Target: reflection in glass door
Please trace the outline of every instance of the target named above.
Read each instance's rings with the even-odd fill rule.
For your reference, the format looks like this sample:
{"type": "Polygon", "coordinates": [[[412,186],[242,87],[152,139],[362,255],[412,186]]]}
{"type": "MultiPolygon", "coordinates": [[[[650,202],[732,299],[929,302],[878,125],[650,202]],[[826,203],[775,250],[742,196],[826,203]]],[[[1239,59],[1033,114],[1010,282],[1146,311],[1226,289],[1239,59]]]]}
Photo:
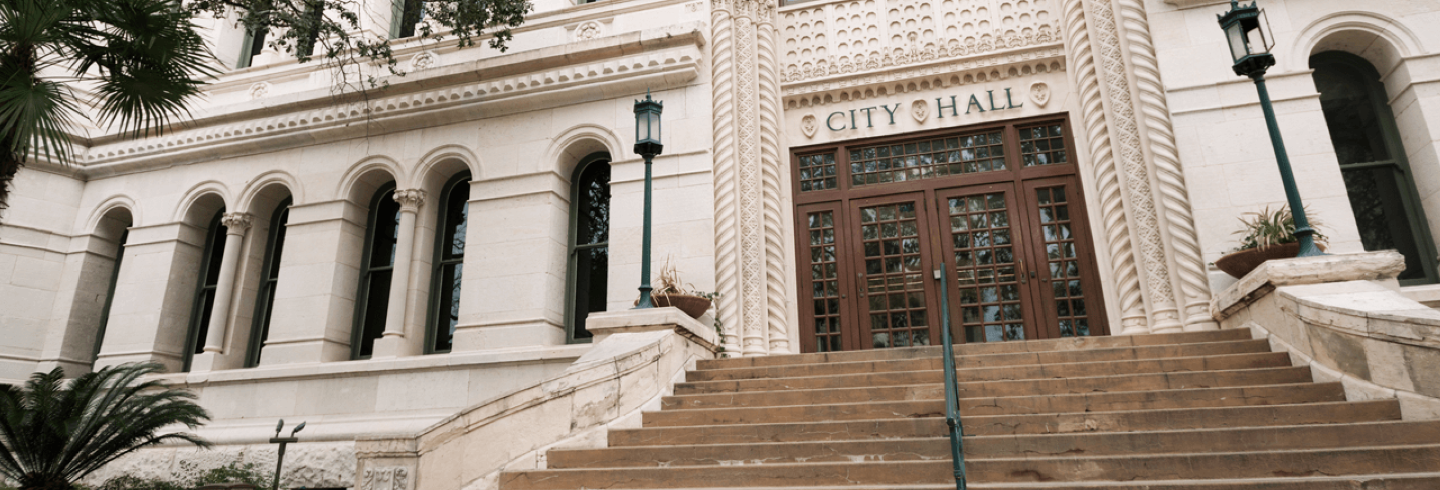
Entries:
{"type": "Polygon", "coordinates": [[[932,344],[932,333],[927,287],[931,281],[927,281],[928,261],[926,219],[920,193],[857,201],[853,215],[858,226],[854,227],[855,241],[860,247],[859,261],[861,340],[873,348],[919,346],[932,344]]]}
{"type": "MultiPolygon", "coordinates": [[[[959,315],[956,336],[968,342],[991,342],[1027,339],[1022,297],[1030,294],[1022,291],[1024,257],[1017,257],[1015,242],[1019,237],[1014,227],[1013,206],[1013,186],[1009,184],[996,184],[940,193],[938,210],[949,218],[942,220],[941,229],[949,232],[944,246],[949,251],[944,258],[949,268],[953,291],[945,292],[958,294],[959,315]]],[[[1032,331],[1028,338],[1035,338],[1032,331]]]]}

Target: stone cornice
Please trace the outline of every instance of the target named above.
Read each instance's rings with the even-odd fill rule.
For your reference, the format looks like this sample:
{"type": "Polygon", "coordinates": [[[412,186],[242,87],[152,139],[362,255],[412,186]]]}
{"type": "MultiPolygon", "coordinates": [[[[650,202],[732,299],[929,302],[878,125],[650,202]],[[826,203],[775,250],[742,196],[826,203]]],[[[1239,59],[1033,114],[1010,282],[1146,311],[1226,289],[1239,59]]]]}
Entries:
{"type": "Polygon", "coordinates": [[[840,75],[812,81],[787,85],[782,91],[784,99],[788,102],[799,99],[806,99],[830,92],[843,92],[944,75],[946,84],[951,77],[959,77],[959,84],[974,83],[967,80],[984,81],[990,79],[990,74],[998,71],[1000,79],[1009,78],[1009,67],[1035,64],[1039,62],[1059,63],[1061,71],[1065,68],[1065,56],[1062,42],[1049,45],[1029,47],[985,56],[976,56],[957,59],[947,59],[895,68],[889,71],[840,75]]]}
{"type": "Polygon", "coordinates": [[[1164,3],[1175,7],[1180,10],[1216,5],[1227,4],[1229,0],[1164,0],[1164,3]]]}
{"type": "Polygon", "coordinates": [[[659,89],[687,84],[699,75],[706,30],[699,22],[646,30],[442,67],[391,80],[390,88],[372,94],[368,103],[354,96],[336,101],[325,89],[283,95],[235,105],[223,113],[198,114],[190,127],[159,137],[97,145],[80,157],[84,176],[96,177],[311,145],[317,142],[383,134],[592,100],[596,93],[621,93],[651,87],[659,89]]]}

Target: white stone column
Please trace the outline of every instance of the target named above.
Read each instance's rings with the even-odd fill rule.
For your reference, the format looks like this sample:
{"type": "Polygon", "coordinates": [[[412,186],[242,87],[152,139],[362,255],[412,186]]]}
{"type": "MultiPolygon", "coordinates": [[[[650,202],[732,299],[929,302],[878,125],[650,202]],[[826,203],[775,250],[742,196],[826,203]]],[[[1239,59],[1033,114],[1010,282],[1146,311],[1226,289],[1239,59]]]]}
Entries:
{"type": "Polygon", "coordinates": [[[225,340],[228,334],[231,305],[234,299],[236,273],[238,268],[245,235],[251,225],[252,217],[246,213],[227,213],[221,218],[221,222],[226,228],[226,237],[210,320],[207,326],[207,332],[203,352],[192,359],[191,371],[209,371],[215,366],[216,356],[224,354],[225,340]]]}
{"type": "Polygon", "coordinates": [[[397,236],[383,337],[376,342],[373,358],[404,356],[418,354],[418,342],[424,339],[407,339],[405,334],[406,302],[409,286],[415,238],[417,212],[423,204],[425,196],[424,190],[396,190],[392,197],[401,205],[397,236]]]}

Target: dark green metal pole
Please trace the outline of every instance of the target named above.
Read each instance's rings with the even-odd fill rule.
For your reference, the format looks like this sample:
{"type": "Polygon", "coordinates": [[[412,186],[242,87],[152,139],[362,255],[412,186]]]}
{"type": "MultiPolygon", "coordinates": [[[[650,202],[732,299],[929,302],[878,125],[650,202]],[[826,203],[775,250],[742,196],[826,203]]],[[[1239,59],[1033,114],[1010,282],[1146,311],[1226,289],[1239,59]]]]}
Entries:
{"type": "Polygon", "coordinates": [[[651,296],[651,251],[652,215],[652,165],[653,155],[643,155],[645,167],[642,242],[641,270],[642,280],[639,288],[640,294],[640,301],[636,309],[654,308],[651,296]]]}
{"type": "Polygon", "coordinates": [[[291,442],[298,442],[298,439],[293,437],[281,438],[277,437],[270,440],[271,443],[278,443],[279,445],[277,460],[277,468],[273,479],[272,490],[278,490],[278,486],[283,465],[286,449],[286,445],[291,442]]]}
{"type": "Polygon", "coordinates": [[[1300,245],[1297,257],[1326,255],[1316,247],[1313,238],[1314,231],[1309,225],[1302,200],[1298,190],[1272,105],[1265,82],[1263,70],[1250,75],[1255,82],[1279,169],[1290,209],[1295,223],[1295,234],[1300,245]]]}
{"type": "Polygon", "coordinates": [[[950,316],[948,300],[948,286],[945,270],[941,269],[937,271],[937,278],[941,285],[940,291],[942,322],[942,351],[945,374],[946,420],[949,431],[954,476],[957,490],[966,490],[967,486],[963,442],[963,428],[958,408],[958,387],[950,322],[950,316]]]}

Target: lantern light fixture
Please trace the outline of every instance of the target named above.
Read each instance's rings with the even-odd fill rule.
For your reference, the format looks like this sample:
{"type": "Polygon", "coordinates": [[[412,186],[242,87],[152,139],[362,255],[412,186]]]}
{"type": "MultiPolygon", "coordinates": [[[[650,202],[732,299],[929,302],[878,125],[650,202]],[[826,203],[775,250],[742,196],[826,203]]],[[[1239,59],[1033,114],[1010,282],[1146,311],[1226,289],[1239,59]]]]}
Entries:
{"type": "Polygon", "coordinates": [[[1274,45],[1267,14],[1253,2],[1248,6],[1240,4],[1237,0],[1231,0],[1231,10],[1218,17],[1230,48],[1234,70],[1237,75],[1254,77],[1257,73],[1262,74],[1275,63],[1275,58],[1271,51],[1274,45]]]}
{"type": "Polygon", "coordinates": [[[635,100],[634,111],[636,118],[636,140],[633,151],[643,158],[645,167],[641,262],[641,271],[642,279],[639,287],[640,297],[636,309],[654,308],[651,294],[652,288],[650,283],[652,218],[652,162],[654,157],[663,152],[661,115],[663,111],[663,102],[654,100],[647,89],[645,100],[635,100]]]}

